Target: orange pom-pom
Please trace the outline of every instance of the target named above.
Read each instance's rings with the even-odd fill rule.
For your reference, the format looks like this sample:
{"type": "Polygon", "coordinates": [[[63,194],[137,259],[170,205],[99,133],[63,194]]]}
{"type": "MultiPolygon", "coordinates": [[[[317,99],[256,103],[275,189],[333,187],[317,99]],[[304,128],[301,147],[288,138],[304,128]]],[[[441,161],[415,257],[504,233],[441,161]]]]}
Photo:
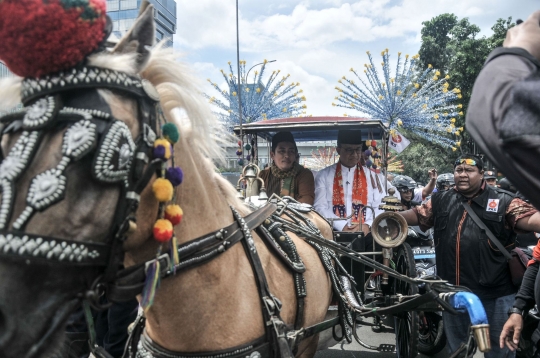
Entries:
{"type": "Polygon", "coordinates": [[[156,241],[161,242],[166,242],[170,240],[172,238],[173,234],[173,227],[172,223],[168,220],[164,219],[158,219],[154,225],[153,231],[153,235],[156,241]]]}
{"type": "Polygon", "coordinates": [[[160,202],[166,202],[171,200],[173,196],[173,193],[174,189],[170,181],[166,179],[162,178],[157,178],[159,179],[156,179],[152,186],[153,191],[157,200],[160,202]]]}
{"type": "Polygon", "coordinates": [[[170,221],[173,225],[177,225],[181,222],[183,215],[183,211],[179,205],[173,204],[175,205],[168,205],[165,210],[165,218],[170,221]]]}

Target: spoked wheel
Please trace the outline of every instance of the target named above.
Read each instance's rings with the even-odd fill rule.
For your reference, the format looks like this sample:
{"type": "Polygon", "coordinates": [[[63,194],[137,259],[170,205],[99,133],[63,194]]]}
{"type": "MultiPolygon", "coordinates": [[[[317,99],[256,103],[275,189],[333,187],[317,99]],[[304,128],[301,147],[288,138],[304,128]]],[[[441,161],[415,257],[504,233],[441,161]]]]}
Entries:
{"type": "MultiPolygon", "coordinates": [[[[396,349],[397,357],[409,358],[418,356],[419,314],[415,311],[398,313],[394,315],[396,342],[396,349]]],[[[395,269],[398,273],[412,277],[416,277],[414,257],[410,245],[405,242],[398,248],[395,263],[396,267],[395,269]]],[[[394,294],[413,295],[418,293],[418,286],[394,278],[394,294]]]]}
{"type": "Polygon", "coordinates": [[[424,312],[421,318],[420,316],[418,351],[421,353],[428,355],[434,355],[441,351],[446,346],[446,337],[444,333],[442,317],[434,312],[424,312]]]}

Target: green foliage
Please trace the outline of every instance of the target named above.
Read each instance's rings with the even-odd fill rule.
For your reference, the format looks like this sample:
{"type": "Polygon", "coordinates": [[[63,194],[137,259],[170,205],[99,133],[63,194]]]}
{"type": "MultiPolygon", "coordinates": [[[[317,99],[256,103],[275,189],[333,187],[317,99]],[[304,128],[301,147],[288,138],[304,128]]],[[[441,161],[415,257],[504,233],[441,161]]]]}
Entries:
{"type": "Polygon", "coordinates": [[[442,75],[445,76],[448,69],[448,63],[451,55],[447,46],[451,39],[449,35],[450,30],[457,24],[458,20],[457,16],[453,14],[441,14],[428,21],[422,22],[423,27],[421,31],[422,44],[418,53],[420,54],[419,62],[422,69],[427,68],[430,63],[433,67],[441,71],[442,75]]]}

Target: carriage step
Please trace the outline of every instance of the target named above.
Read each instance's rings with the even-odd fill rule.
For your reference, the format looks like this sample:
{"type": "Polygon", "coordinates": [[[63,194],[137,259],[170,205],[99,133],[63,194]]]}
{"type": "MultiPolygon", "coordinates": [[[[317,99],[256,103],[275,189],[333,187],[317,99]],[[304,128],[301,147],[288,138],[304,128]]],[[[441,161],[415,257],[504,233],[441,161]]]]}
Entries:
{"type": "Polygon", "coordinates": [[[396,348],[396,346],[392,344],[380,344],[378,348],[377,347],[377,351],[382,352],[395,352],[396,348]]]}

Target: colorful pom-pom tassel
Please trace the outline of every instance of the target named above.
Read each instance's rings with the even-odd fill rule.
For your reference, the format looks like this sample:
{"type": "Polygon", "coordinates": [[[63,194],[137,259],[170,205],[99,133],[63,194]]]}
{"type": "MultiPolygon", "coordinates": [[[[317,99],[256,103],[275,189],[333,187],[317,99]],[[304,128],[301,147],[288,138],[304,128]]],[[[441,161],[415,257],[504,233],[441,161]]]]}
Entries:
{"type": "Polygon", "coordinates": [[[183,217],[183,211],[179,205],[173,204],[172,205],[168,205],[165,210],[164,217],[174,225],[178,225],[181,221],[183,217]]]}
{"type": "Polygon", "coordinates": [[[244,147],[245,150],[247,151],[251,150],[252,146],[249,144],[245,144],[244,147]]]}
{"type": "Polygon", "coordinates": [[[153,230],[153,235],[155,240],[159,242],[167,242],[172,238],[173,234],[173,226],[171,222],[169,220],[165,219],[158,219],[154,225],[153,230]]]}
{"type": "Polygon", "coordinates": [[[371,160],[367,159],[369,160],[366,160],[366,163],[365,163],[368,168],[372,166],[372,164],[373,164],[371,160]]]}
{"type": "Polygon", "coordinates": [[[173,123],[167,123],[162,126],[162,131],[163,137],[167,139],[170,143],[174,144],[174,143],[178,142],[180,135],[177,126],[173,123]]]}
{"type": "Polygon", "coordinates": [[[183,182],[183,177],[184,175],[182,169],[179,167],[170,167],[172,168],[168,168],[165,174],[165,178],[170,181],[174,188],[175,187],[179,185],[183,182]]]}
{"type": "Polygon", "coordinates": [[[146,278],[142,293],[141,306],[145,312],[151,307],[154,301],[155,294],[159,285],[160,281],[160,265],[159,260],[156,259],[148,268],[146,274],[146,278]]]}
{"type": "Polygon", "coordinates": [[[172,152],[172,148],[170,143],[168,140],[164,139],[157,139],[154,143],[154,158],[159,158],[167,160],[171,157],[172,152]]]}
{"type": "Polygon", "coordinates": [[[243,159],[239,159],[238,162],[239,165],[242,166],[244,165],[244,160],[243,159]]]}
{"type": "Polygon", "coordinates": [[[364,153],[366,157],[367,155],[367,157],[371,156],[372,153],[371,150],[367,149],[364,153]]]}
{"type": "Polygon", "coordinates": [[[237,157],[238,156],[241,156],[242,154],[242,150],[238,149],[236,152],[237,157]]]}
{"type": "Polygon", "coordinates": [[[377,142],[374,140],[371,141],[371,146],[374,147],[378,146],[377,145],[377,142]]]}
{"type": "Polygon", "coordinates": [[[251,155],[247,154],[249,155],[246,155],[246,160],[250,161],[251,159],[251,155]]]}
{"type": "Polygon", "coordinates": [[[169,180],[163,178],[159,178],[154,181],[154,182],[152,186],[153,191],[156,198],[159,202],[166,202],[171,200],[173,196],[173,192],[174,190],[173,186],[169,180]]]}
{"type": "Polygon", "coordinates": [[[239,140],[237,143],[238,143],[238,146],[242,146],[242,141],[239,140]]]}

